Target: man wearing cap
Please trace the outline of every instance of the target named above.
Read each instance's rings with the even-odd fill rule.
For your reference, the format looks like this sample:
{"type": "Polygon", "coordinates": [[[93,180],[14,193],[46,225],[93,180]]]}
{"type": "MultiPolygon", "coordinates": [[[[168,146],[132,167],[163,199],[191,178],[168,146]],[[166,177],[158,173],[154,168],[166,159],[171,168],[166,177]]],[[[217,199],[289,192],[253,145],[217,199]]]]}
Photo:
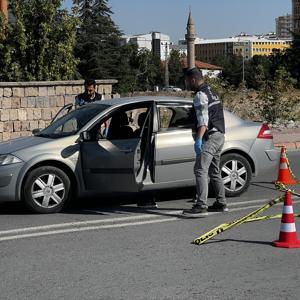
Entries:
{"type": "Polygon", "coordinates": [[[86,79],[84,83],[85,91],[75,97],[75,105],[76,107],[81,106],[87,103],[91,103],[91,102],[103,100],[103,95],[96,92],[96,81],[93,79],[86,79]]]}
{"type": "Polygon", "coordinates": [[[219,98],[204,81],[201,70],[195,68],[187,70],[186,77],[186,84],[188,89],[195,92],[195,96],[193,102],[194,108],[196,115],[197,127],[194,146],[196,157],[194,169],[196,180],[196,187],[197,193],[196,198],[196,202],[191,210],[183,212],[192,217],[199,217],[206,216],[209,211],[216,211],[221,212],[228,211],[225,195],[224,185],[221,177],[220,166],[220,157],[224,142],[225,125],[223,108],[219,98]],[[215,193],[216,201],[209,207],[207,203],[209,177],[215,193]]]}

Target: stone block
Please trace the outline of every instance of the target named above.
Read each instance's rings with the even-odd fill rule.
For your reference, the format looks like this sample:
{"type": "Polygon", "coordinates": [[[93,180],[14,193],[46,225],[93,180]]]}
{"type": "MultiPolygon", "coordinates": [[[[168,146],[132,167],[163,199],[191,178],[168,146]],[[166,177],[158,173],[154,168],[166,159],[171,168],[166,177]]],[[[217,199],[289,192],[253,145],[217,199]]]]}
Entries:
{"type": "Polygon", "coordinates": [[[64,105],[71,103],[73,103],[74,105],[75,101],[75,97],[70,95],[68,95],[64,97],[65,99],[64,103],[66,104],[64,105]]]}
{"type": "Polygon", "coordinates": [[[12,132],[11,135],[11,139],[13,139],[17,138],[21,136],[20,132],[12,132]]]}
{"type": "Polygon", "coordinates": [[[45,97],[44,100],[43,105],[44,103],[44,108],[49,108],[50,106],[50,102],[48,97],[45,97]]]}
{"type": "Polygon", "coordinates": [[[3,141],[3,133],[0,133],[0,142],[3,141]]]}
{"type": "Polygon", "coordinates": [[[25,98],[21,98],[21,100],[20,107],[23,108],[27,108],[28,107],[28,103],[27,98],[23,97],[25,98]]]}
{"type": "Polygon", "coordinates": [[[9,117],[10,121],[13,121],[18,120],[19,116],[18,114],[18,110],[16,109],[10,109],[9,112],[9,117]]]}
{"type": "Polygon", "coordinates": [[[39,120],[38,125],[39,123],[38,128],[45,128],[45,121],[43,120],[39,120]]]}
{"type": "Polygon", "coordinates": [[[47,90],[48,96],[55,96],[55,89],[52,85],[52,87],[48,87],[48,92],[47,90]]]}
{"type": "Polygon", "coordinates": [[[53,119],[56,115],[60,109],[59,107],[55,108],[52,108],[51,111],[51,118],[53,119]]]}
{"type": "Polygon", "coordinates": [[[105,94],[111,94],[112,92],[112,86],[108,85],[105,85],[103,88],[103,94],[107,95],[105,94]]]}
{"type": "Polygon", "coordinates": [[[56,86],[55,90],[55,94],[58,95],[65,95],[66,91],[65,86],[56,86]]]}
{"type": "Polygon", "coordinates": [[[5,97],[11,97],[12,95],[12,89],[10,88],[4,88],[3,95],[5,97]]]}
{"type": "Polygon", "coordinates": [[[27,99],[27,107],[30,108],[35,108],[36,104],[36,98],[34,97],[29,97],[25,98],[27,99]]]}
{"type": "Polygon", "coordinates": [[[68,95],[73,95],[73,87],[71,86],[66,86],[65,94],[68,95]]]}
{"type": "Polygon", "coordinates": [[[44,102],[46,98],[44,97],[38,97],[35,99],[36,103],[35,107],[38,108],[43,108],[44,106],[44,102]]]}
{"type": "Polygon", "coordinates": [[[26,121],[27,119],[27,110],[25,109],[20,109],[16,110],[18,111],[18,120],[21,121],[26,121]]]}
{"type": "Polygon", "coordinates": [[[32,132],[30,131],[22,131],[24,132],[20,132],[20,133],[22,137],[27,136],[31,136],[32,134],[32,132]]]}
{"type": "Polygon", "coordinates": [[[2,133],[4,130],[4,122],[0,122],[0,132],[2,133]]]}
{"type": "Polygon", "coordinates": [[[96,88],[98,93],[103,94],[103,85],[98,85],[100,86],[96,86],[98,87],[96,88]]]}
{"type": "Polygon", "coordinates": [[[33,120],[33,113],[34,109],[30,108],[31,109],[27,109],[27,120],[30,120],[28,121],[33,120]]]}
{"type": "Polygon", "coordinates": [[[4,123],[4,128],[3,132],[13,132],[13,123],[12,121],[8,121],[4,123]]]}
{"type": "Polygon", "coordinates": [[[4,91],[4,89],[2,88],[0,88],[0,97],[3,97],[4,91]]]}
{"type": "Polygon", "coordinates": [[[21,121],[14,121],[13,124],[13,131],[16,132],[22,131],[21,130],[21,121]]]}
{"type": "Polygon", "coordinates": [[[30,121],[29,124],[30,131],[35,130],[33,129],[37,129],[39,124],[38,125],[38,121],[30,121]]]}
{"type": "Polygon", "coordinates": [[[25,97],[34,97],[38,96],[38,87],[26,87],[25,90],[25,97]]]}
{"type": "Polygon", "coordinates": [[[12,93],[14,97],[24,97],[25,95],[25,89],[22,87],[16,87],[12,89],[12,93]]]}
{"type": "Polygon", "coordinates": [[[42,118],[44,121],[47,120],[51,120],[52,118],[51,111],[52,113],[51,108],[44,108],[46,109],[42,109],[42,118]]]}
{"type": "Polygon", "coordinates": [[[2,101],[2,109],[10,109],[12,106],[11,99],[3,98],[2,101]]]}
{"type": "Polygon", "coordinates": [[[45,127],[48,127],[50,125],[51,121],[49,120],[50,121],[45,121],[45,127]]]}
{"type": "Polygon", "coordinates": [[[5,109],[2,109],[1,112],[1,116],[0,120],[6,122],[4,121],[9,121],[9,110],[5,109]]]}
{"type": "Polygon", "coordinates": [[[83,92],[83,87],[81,86],[73,86],[73,94],[75,95],[79,94],[83,92]]]}
{"type": "Polygon", "coordinates": [[[21,131],[28,131],[30,129],[29,122],[30,121],[21,121],[21,131]]]}
{"type": "Polygon", "coordinates": [[[50,96],[49,99],[49,106],[50,108],[55,107],[56,107],[56,96],[50,96]]]}
{"type": "Polygon", "coordinates": [[[11,138],[11,133],[9,132],[3,132],[2,136],[2,140],[5,141],[12,139],[11,138]]]}
{"type": "Polygon", "coordinates": [[[12,97],[11,100],[11,104],[13,109],[20,108],[21,104],[21,99],[18,97],[12,97]]]}
{"type": "Polygon", "coordinates": [[[2,104],[3,98],[0,98],[0,110],[2,108],[2,104]]]}
{"type": "Polygon", "coordinates": [[[59,107],[63,107],[64,105],[64,96],[57,96],[56,99],[56,106],[59,107]]]}
{"type": "Polygon", "coordinates": [[[38,95],[41,96],[48,96],[48,88],[46,87],[39,87],[38,90],[38,95]]]}
{"type": "Polygon", "coordinates": [[[33,109],[33,120],[40,120],[42,116],[41,109],[39,108],[35,108],[37,109],[33,109]]]}

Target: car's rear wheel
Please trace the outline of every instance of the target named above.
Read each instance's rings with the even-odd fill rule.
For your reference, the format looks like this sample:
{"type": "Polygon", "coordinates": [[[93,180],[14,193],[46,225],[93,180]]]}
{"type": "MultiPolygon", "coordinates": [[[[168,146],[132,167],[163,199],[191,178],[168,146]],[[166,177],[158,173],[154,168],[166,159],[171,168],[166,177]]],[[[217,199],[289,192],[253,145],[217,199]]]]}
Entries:
{"type": "Polygon", "coordinates": [[[34,212],[39,213],[55,213],[61,211],[61,210],[69,197],[71,182],[69,178],[65,172],[55,167],[49,166],[42,166],[30,171],[25,181],[23,191],[23,196],[24,202],[29,209],[34,212]]]}
{"type": "Polygon", "coordinates": [[[224,183],[225,191],[227,197],[235,197],[240,195],[246,191],[249,187],[252,175],[251,167],[249,162],[246,158],[239,154],[230,153],[224,154],[221,158],[220,169],[221,167],[221,175],[224,183]]]}

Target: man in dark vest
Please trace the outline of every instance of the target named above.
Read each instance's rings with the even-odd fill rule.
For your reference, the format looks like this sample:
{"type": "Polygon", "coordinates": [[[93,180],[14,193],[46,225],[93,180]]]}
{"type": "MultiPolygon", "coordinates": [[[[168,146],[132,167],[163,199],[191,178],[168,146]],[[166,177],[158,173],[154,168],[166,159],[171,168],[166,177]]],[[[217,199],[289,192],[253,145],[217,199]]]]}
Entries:
{"type": "Polygon", "coordinates": [[[196,202],[191,210],[183,212],[191,217],[199,217],[207,215],[209,211],[217,211],[221,212],[228,211],[225,195],[224,185],[221,177],[220,166],[220,156],[224,143],[225,124],[223,108],[219,98],[204,81],[201,70],[194,68],[188,70],[186,74],[186,84],[188,89],[195,92],[195,96],[193,101],[196,118],[196,133],[194,147],[196,158],[194,169],[196,180],[196,187],[197,193],[196,198],[196,202]],[[216,201],[209,207],[207,203],[209,177],[216,195],[216,201]]]}
{"type": "Polygon", "coordinates": [[[96,90],[96,81],[93,79],[86,79],[84,83],[85,91],[75,97],[75,105],[76,107],[84,105],[84,104],[102,100],[103,98],[102,94],[97,93],[96,90]]]}

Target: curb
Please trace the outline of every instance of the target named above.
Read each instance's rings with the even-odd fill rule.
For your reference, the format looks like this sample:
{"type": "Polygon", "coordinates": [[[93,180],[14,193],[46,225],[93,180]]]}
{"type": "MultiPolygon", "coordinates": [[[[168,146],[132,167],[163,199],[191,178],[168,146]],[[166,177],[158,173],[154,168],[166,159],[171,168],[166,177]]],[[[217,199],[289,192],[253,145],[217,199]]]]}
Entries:
{"type": "Polygon", "coordinates": [[[282,143],[275,143],[274,146],[276,147],[280,147],[284,146],[288,149],[300,149],[300,142],[284,142],[282,143]]]}

